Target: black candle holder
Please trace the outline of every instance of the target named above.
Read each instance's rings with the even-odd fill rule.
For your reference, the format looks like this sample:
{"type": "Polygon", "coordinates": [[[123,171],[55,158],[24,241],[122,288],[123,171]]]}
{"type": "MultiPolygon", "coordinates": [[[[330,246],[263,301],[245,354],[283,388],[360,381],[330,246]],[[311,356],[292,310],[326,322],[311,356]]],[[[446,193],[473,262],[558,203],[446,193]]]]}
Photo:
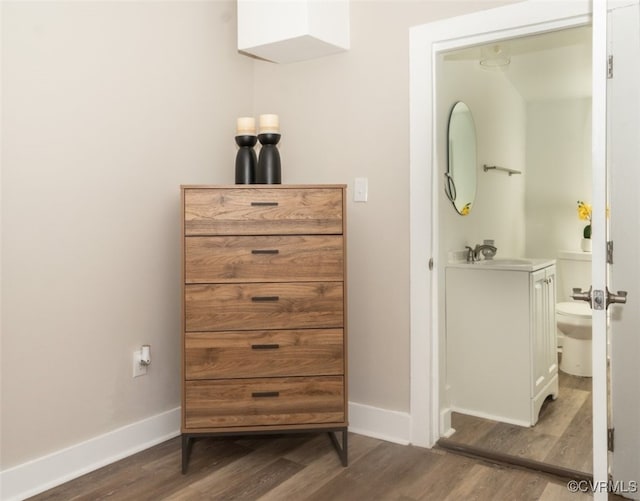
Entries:
{"type": "Polygon", "coordinates": [[[257,136],[262,146],[261,146],[256,174],[256,184],[281,184],[281,165],[279,152],[276,146],[282,136],[277,133],[262,133],[257,136]]]}
{"type": "Polygon", "coordinates": [[[235,167],[235,184],[252,184],[256,183],[257,157],[253,147],[257,144],[257,137],[254,135],[239,135],[235,137],[235,142],[239,147],[236,158],[235,167]]]}

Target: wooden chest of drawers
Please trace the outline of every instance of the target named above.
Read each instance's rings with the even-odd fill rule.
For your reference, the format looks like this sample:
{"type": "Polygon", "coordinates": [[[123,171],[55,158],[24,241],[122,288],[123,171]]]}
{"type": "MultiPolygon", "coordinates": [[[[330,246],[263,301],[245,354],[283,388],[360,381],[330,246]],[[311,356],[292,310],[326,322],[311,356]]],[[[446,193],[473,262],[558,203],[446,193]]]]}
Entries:
{"type": "Polygon", "coordinates": [[[233,186],[182,186],[183,236],[182,420],[182,469],[186,471],[192,440],[198,436],[315,431],[328,431],[343,463],[347,463],[346,275],[345,216],[345,185],[237,185],[233,186]],[[335,436],[334,432],[342,432],[342,445],[335,436]]]}

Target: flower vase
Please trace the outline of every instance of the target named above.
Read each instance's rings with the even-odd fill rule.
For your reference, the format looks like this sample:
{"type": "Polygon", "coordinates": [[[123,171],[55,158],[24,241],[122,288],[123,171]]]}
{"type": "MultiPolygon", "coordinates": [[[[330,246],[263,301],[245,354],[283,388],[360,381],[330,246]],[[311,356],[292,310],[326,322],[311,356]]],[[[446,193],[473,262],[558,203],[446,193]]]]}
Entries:
{"type": "Polygon", "coordinates": [[[591,252],[592,250],[592,242],[590,238],[582,238],[581,243],[581,250],[584,252],[591,252]]]}

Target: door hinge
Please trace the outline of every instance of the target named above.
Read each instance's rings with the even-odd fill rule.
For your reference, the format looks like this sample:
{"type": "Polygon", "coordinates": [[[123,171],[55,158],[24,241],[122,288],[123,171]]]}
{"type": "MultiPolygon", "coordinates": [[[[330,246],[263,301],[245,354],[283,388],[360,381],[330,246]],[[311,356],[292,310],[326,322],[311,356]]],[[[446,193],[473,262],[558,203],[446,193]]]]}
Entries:
{"type": "Polygon", "coordinates": [[[613,241],[607,241],[607,263],[609,264],[613,264],[613,241]]]}
{"type": "Polygon", "coordinates": [[[612,79],[613,77],[613,55],[609,55],[607,61],[607,77],[608,79],[612,79]]]}
{"type": "Polygon", "coordinates": [[[428,262],[428,268],[430,271],[433,270],[434,261],[433,258],[430,258],[428,262]]]}
{"type": "Polygon", "coordinates": [[[614,428],[608,428],[607,431],[607,445],[609,453],[614,451],[614,428]]]}

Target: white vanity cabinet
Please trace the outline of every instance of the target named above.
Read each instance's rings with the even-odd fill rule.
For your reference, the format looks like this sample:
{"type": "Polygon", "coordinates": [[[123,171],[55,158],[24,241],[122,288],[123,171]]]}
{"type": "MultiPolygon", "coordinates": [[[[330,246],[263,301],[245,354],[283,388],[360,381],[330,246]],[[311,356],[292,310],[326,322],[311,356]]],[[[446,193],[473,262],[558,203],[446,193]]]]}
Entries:
{"type": "Polygon", "coordinates": [[[533,426],[537,421],[542,402],[550,395],[555,399],[558,394],[558,370],[556,346],[555,293],[555,266],[553,260],[541,260],[528,265],[503,267],[499,265],[469,264],[450,265],[446,269],[446,319],[447,387],[452,411],[524,426],[533,426]]]}

